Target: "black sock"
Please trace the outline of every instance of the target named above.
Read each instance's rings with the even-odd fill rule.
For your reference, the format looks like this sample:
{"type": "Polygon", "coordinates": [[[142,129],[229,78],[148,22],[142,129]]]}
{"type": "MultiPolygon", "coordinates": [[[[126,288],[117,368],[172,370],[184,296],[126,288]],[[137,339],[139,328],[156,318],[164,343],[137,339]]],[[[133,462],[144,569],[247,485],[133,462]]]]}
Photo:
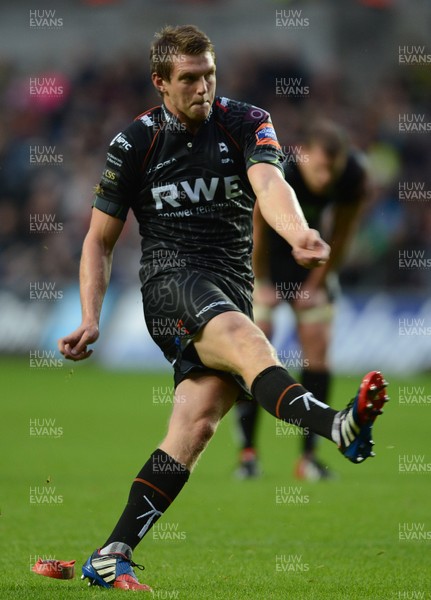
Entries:
{"type": "Polygon", "coordinates": [[[255,448],[255,437],[256,425],[258,418],[258,414],[259,404],[254,400],[239,402],[236,407],[238,423],[242,437],[242,448],[255,448]]]}
{"type": "Polygon", "coordinates": [[[313,397],[304,387],[292,378],[284,367],[278,366],[271,366],[261,372],[252,383],[251,390],[254,398],[271,414],[277,418],[314,432],[333,441],[332,430],[334,418],[337,412],[313,397]]]}
{"type": "Polygon", "coordinates": [[[189,478],[190,473],[186,467],[175,460],[162,450],[157,449],[143,467],[132,484],[127,504],[116,526],[102,548],[114,542],[120,542],[128,544],[132,549],[140,542],[142,538],[165,511],[179,493],[189,478]]]}
{"type": "MultiPolygon", "coordinates": [[[[326,404],[328,403],[329,392],[331,380],[331,375],[329,371],[321,371],[305,369],[302,373],[301,382],[305,389],[309,390],[312,394],[322,402],[326,404]]],[[[303,439],[303,454],[312,453],[316,450],[318,439],[317,435],[310,431],[304,434],[303,439]]]]}

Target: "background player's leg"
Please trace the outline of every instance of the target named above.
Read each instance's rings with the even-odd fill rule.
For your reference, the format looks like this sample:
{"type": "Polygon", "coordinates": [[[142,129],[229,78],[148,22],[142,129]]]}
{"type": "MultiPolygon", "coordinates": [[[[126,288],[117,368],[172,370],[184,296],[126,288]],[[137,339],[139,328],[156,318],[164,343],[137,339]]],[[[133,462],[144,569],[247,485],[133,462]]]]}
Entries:
{"type": "MultiPolygon", "coordinates": [[[[239,465],[236,471],[237,476],[245,479],[261,475],[258,460],[257,441],[256,439],[259,416],[259,405],[255,400],[251,401],[238,402],[235,407],[235,413],[236,421],[241,438],[241,447],[239,459],[239,465]]],[[[272,308],[266,304],[255,300],[253,306],[254,320],[256,325],[265,335],[270,341],[272,337],[272,308]]],[[[255,295],[257,288],[256,283],[255,286],[255,295]]],[[[273,291],[271,286],[272,295],[275,295],[273,291]]]]}
{"type": "Polygon", "coordinates": [[[244,479],[256,477],[260,475],[260,469],[258,459],[256,436],[256,431],[259,418],[259,405],[254,399],[238,402],[235,407],[235,413],[241,441],[240,442],[241,446],[239,458],[239,464],[235,474],[240,478],[244,479]]]}
{"type": "MultiPolygon", "coordinates": [[[[303,354],[303,368],[301,376],[301,382],[305,388],[312,392],[315,397],[328,404],[331,379],[331,374],[328,361],[328,353],[331,331],[331,320],[327,318],[321,318],[317,315],[318,319],[301,319],[301,315],[298,315],[297,333],[303,354]]],[[[309,430],[302,438],[302,455],[296,466],[296,476],[302,479],[317,479],[330,477],[330,472],[318,461],[316,454],[318,443],[318,436],[309,430]]]]}

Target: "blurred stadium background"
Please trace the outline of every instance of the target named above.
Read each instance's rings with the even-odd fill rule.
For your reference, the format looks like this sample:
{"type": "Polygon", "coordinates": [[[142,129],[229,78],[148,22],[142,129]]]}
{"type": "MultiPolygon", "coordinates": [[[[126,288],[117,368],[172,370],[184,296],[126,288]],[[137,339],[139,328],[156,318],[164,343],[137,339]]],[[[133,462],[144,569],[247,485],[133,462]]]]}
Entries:
{"type": "MultiPolygon", "coordinates": [[[[286,149],[297,144],[300,123],[316,114],[332,118],[345,126],[354,145],[365,152],[374,184],[341,277],[343,293],[338,303],[332,357],[335,372],[356,373],[370,367],[398,373],[428,372],[431,364],[431,107],[431,4],[422,0],[154,0],[64,0],[60,2],[23,2],[10,4],[3,12],[0,45],[0,305],[0,354],[28,357],[30,352],[56,353],[56,339],[80,323],[77,279],[80,250],[89,220],[93,187],[98,183],[109,141],[139,113],[159,102],[149,80],[148,51],[154,32],[165,24],[195,23],[214,41],[218,59],[218,93],[262,106],[270,111],[281,143],[286,149]],[[297,77],[310,92],[298,99],[277,96],[276,78],[297,77]],[[31,93],[38,84],[55,88],[49,92],[31,93]],[[416,127],[400,128],[400,122],[420,124],[416,127]]],[[[138,279],[139,243],[135,225],[130,217],[116,252],[111,286],[104,309],[102,337],[94,359],[112,367],[165,370],[168,366],[144,329],[138,279]]],[[[276,347],[295,347],[290,313],[283,307],[277,313],[276,347]]]]}

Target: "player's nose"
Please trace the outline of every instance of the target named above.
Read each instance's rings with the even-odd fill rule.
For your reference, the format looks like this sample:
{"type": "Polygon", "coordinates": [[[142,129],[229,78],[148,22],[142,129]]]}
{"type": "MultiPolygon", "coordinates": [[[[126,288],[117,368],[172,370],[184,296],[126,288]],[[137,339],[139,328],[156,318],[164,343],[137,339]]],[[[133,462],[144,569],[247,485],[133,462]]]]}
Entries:
{"type": "Polygon", "coordinates": [[[207,93],[209,88],[207,80],[203,76],[198,80],[197,85],[197,93],[203,95],[207,93]]]}
{"type": "Polygon", "coordinates": [[[316,177],[316,181],[318,185],[321,189],[324,189],[330,185],[331,181],[331,175],[330,171],[322,169],[317,172],[316,177]]]}

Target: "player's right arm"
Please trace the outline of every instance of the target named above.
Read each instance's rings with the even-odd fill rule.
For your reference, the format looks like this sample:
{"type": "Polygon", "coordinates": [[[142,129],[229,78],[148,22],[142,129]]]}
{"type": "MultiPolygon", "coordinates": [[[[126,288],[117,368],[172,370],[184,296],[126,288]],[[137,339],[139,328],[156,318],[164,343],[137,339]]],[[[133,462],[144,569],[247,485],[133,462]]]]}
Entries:
{"type": "Polygon", "coordinates": [[[83,244],[80,266],[80,291],[82,314],[82,321],[80,326],[70,334],[62,338],[58,342],[59,349],[66,359],[77,361],[85,359],[92,355],[92,350],[88,348],[88,344],[94,343],[99,337],[99,322],[103,301],[110,279],[113,254],[114,247],[123,228],[124,222],[118,218],[109,215],[93,207],[90,226],[83,244]]]}
{"type": "Polygon", "coordinates": [[[114,247],[123,228],[131,202],[136,197],[140,180],[141,155],[136,151],[137,139],[142,132],[142,125],[135,121],[123,132],[116,135],[110,143],[100,183],[96,186],[90,226],[83,245],[80,266],[80,291],[82,314],[82,324],[69,335],[60,339],[58,345],[60,352],[68,359],[76,361],[88,358],[92,354],[87,345],[93,343],[99,338],[99,322],[103,301],[110,279],[114,247]]]}

